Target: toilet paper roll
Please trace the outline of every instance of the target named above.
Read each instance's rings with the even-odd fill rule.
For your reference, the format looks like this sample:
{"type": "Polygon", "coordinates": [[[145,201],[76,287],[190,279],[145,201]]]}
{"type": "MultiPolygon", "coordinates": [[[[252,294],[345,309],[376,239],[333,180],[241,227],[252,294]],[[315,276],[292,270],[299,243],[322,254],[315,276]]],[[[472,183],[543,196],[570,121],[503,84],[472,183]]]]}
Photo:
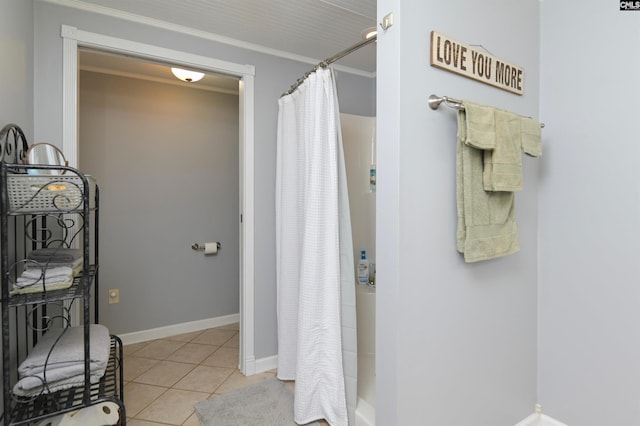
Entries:
{"type": "Polygon", "coordinates": [[[205,242],[204,254],[207,255],[213,255],[217,254],[218,250],[218,243],[216,242],[207,242],[206,244],[205,242]]]}
{"type": "Polygon", "coordinates": [[[112,402],[106,402],[85,408],[77,412],[77,414],[73,415],[74,425],[83,426],[94,426],[115,425],[118,423],[119,415],[119,409],[118,405],[112,402]]]}
{"type": "Polygon", "coordinates": [[[97,426],[114,425],[118,424],[119,416],[119,409],[118,405],[112,402],[105,402],[95,405],[86,407],[79,410],[43,420],[36,425],[39,426],[97,426]]]}

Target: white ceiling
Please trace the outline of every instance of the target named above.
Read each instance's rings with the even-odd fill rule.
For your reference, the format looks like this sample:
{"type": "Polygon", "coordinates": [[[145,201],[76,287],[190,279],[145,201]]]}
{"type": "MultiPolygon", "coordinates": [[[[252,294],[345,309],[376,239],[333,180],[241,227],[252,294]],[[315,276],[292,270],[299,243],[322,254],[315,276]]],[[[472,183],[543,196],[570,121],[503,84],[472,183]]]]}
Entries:
{"type": "MultiPolygon", "coordinates": [[[[318,62],[362,40],[362,30],[376,26],[376,0],[57,0],[58,3],[154,25],[168,24],[175,29],[196,30],[210,35],[221,36],[221,40],[239,41],[256,50],[265,49],[271,53],[303,57],[313,62],[318,62]]],[[[369,73],[375,72],[375,45],[371,44],[340,60],[337,64],[369,73]]]]}

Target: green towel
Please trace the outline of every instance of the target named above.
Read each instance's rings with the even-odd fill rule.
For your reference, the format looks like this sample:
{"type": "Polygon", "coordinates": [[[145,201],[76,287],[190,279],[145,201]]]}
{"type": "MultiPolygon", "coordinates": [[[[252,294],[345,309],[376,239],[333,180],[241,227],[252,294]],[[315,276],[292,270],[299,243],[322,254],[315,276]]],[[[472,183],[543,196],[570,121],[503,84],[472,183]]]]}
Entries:
{"type": "Polygon", "coordinates": [[[541,138],[541,124],[537,121],[530,118],[521,118],[520,122],[521,126],[521,138],[522,148],[525,153],[533,157],[538,157],[542,155],[541,138]]]}
{"type": "Polygon", "coordinates": [[[491,107],[481,105],[467,101],[463,102],[466,113],[466,135],[464,142],[476,148],[486,150],[491,150],[495,148],[496,144],[495,117],[495,109],[491,107]]]}
{"type": "MultiPolygon", "coordinates": [[[[519,251],[517,226],[515,219],[514,192],[508,191],[485,191],[483,181],[483,160],[484,152],[467,144],[469,132],[473,136],[475,123],[468,123],[465,110],[459,110],[458,115],[458,124],[456,170],[456,190],[458,221],[457,236],[457,250],[464,254],[465,262],[474,262],[504,256],[519,251]]],[[[480,135],[487,136],[487,132],[483,131],[480,135]]]]}
{"type": "Polygon", "coordinates": [[[541,156],[541,131],[540,123],[532,119],[523,117],[513,113],[473,103],[468,101],[464,101],[467,132],[464,142],[468,145],[483,150],[483,179],[484,189],[488,191],[520,191],[523,187],[522,158],[521,151],[535,157],[541,156]]]}
{"type": "Polygon", "coordinates": [[[496,143],[492,149],[484,151],[484,166],[483,177],[484,189],[488,191],[518,191],[522,190],[522,179],[521,129],[520,124],[521,120],[518,115],[505,111],[495,110],[495,139],[496,143]]]}

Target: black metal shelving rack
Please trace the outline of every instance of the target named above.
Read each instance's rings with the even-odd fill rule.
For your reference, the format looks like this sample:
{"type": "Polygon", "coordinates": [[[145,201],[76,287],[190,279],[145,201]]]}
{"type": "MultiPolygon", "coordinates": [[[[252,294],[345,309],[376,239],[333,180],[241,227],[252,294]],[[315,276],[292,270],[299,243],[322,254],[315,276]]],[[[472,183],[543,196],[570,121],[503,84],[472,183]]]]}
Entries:
{"type": "Polygon", "coordinates": [[[90,324],[98,322],[98,238],[99,188],[78,170],[65,166],[38,166],[19,164],[26,151],[27,144],[22,131],[16,125],[9,125],[0,130],[0,250],[1,273],[0,280],[0,303],[1,307],[3,412],[0,423],[5,426],[34,424],[44,419],[104,402],[112,402],[118,404],[120,420],[118,424],[126,426],[123,387],[123,350],[121,340],[116,336],[111,336],[109,361],[104,375],[95,384],[90,381],[90,324]],[[17,381],[17,367],[44,334],[70,326],[73,305],[80,309],[84,341],[84,385],[51,392],[42,391],[38,396],[27,397],[14,395],[13,387],[17,381]],[[10,291],[23,265],[27,253],[35,249],[47,247],[70,247],[75,244],[83,249],[83,268],[69,288],[14,295],[10,291]],[[12,184],[19,183],[17,188],[12,184]]]}

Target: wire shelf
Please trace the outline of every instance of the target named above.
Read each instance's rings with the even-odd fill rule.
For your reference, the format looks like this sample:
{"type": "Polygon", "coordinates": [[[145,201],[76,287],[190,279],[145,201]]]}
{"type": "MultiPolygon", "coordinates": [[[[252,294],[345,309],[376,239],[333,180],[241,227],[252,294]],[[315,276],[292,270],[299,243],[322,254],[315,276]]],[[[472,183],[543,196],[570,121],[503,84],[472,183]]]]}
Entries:
{"type": "Polygon", "coordinates": [[[110,346],[110,359],[104,375],[99,382],[91,385],[89,393],[89,402],[85,401],[84,385],[47,394],[43,394],[36,398],[25,402],[14,401],[14,405],[11,408],[10,425],[23,425],[42,420],[49,417],[62,414],[107,401],[115,402],[120,407],[120,417],[123,423],[126,418],[124,406],[122,402],[123,396],[123,375],[121,366],[122,354],[122,342],[118,337],[112,335],[110,346]]]}

